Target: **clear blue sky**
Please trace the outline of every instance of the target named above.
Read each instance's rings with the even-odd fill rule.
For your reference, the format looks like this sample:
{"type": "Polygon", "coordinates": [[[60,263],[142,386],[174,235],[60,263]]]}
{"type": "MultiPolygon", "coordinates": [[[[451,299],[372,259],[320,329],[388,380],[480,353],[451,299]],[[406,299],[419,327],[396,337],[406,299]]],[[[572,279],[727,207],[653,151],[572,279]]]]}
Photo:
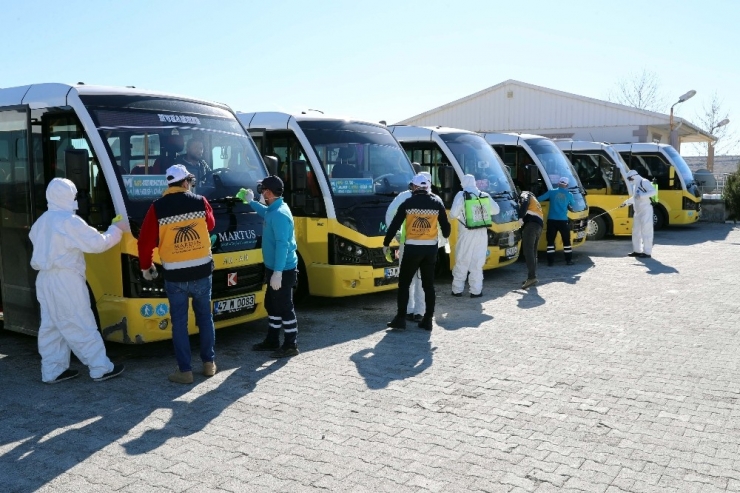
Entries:
{"type": "Polygon", "coordinates": [[[694,88],[698,96],[676,107],[676,114],[691,120],[716,90],[733,121],[727,129],[740,128],[740,1],[730,0],[705,0],[701,2],[679,2],[667,0],[637,1],[523,0],[515,1],[381,0],[367,1],[209,0],[49,1],[3,0],[2,7],[0,88],[39,82],[85,82],[90,84],[129,85],[224,102],[239,111],[320,109],[329,113],[392,123],[472,93],[510,78],[605,100],[620,79],[646,68],[656,73],[668,101],[694,88]]]}

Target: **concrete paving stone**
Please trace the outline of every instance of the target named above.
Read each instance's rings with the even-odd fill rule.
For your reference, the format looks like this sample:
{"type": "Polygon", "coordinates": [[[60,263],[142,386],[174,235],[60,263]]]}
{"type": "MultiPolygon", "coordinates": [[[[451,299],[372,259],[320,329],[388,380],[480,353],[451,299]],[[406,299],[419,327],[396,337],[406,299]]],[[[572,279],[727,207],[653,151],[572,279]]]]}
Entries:
{"type": "Polygon", "coordinates": [[[740,480],[740,369],[734,364],[740,345],[740,304],[729,287],[740,277],[740,264],[731,262],[740,241],[740,227],[707,224],[657,231],[654,259],[643,262],[628,259],[629,238],[589,243],[575,250],[576,266],[544,269],[537,289],[520,292],[521,264],[485,273],[485,298],[475,301],[444,296],[450,279],[437,279],[437,325],[431,334],[411,329],[402,334],[387,333],[381,321],[396,306],[393,292],[336,301],[316,299],[298,308],[302,355],[287,361],[273,361],[249,348],[264,336],[264,321],[218,332],[219,375],[189,387],[169,385],[164,378],[174,363],[170,341],[139,346],[107,345],[112,360],[127,363],[127,374],[105,386],[80,378],[69,385],[49,387],[38,382],[39,359],[33,338],[0,331],[0,374],[9,368],[19,377],[1,384],[0,477],[12,478],[3,485],[8,491],[91,491],[94,487],[123,491],[316,491],[606,491],[735,491],[740,480]],[[623,309],[633,304],[636,289],[649,312],[623,309]],[[704,261],[696,262],[695,249],[702,248],[704,261]],[[595,300],[601,310],[588,308],[595,300]]]}

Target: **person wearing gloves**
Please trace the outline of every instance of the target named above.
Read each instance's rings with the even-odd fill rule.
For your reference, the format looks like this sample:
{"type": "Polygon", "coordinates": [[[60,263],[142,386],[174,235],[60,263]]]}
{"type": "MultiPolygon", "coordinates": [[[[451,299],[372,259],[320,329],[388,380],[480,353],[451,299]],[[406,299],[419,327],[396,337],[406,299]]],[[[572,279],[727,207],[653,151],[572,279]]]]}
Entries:
{"type": "Polygon", "coordinates": [[[522,252],[526,262],[528,273],[527,278],[523,284],[521,289],[526,289],[534,285],[538,282],[536,275],[537,259],[537,250],[543,227],[543,210],[532,192],[525,191],[520,194],[518,211],[519,221],[522,231],[522,252]]]}
{"type": "MultiPolygon", "coordinates": [[[[414,275],[409,290],[409,299],[406,311],[406,320],[411,321],[420,322],[423,318],[426,308],[423,289],[421,283],[421,276],[418,270],[414,275]]],[[[400,193],[396,196],[387,209],[385,217],[385,224],[389,226],[399,206],[412,196],[411,187],[414,185],[410,184],[410,188],[400,193]]],[[[400,227],[400,234],[396,234],[396,238],[399,242],[399,264],[402,262],[405,238],[405,224],[400,227]]],[[[427,172],[420,172],[419,175],[424,176],[431,185],[431,174],[427,172]]]]}
{"type": "Polygon", "coordinates": [[[41,356],[42,381],[51,384],[74,378],[79,375],[79,371],[69,369],[71,351],[89,368],[90,377],[96,381],[103,381],[120,375],[124,370],[124,365],[114,365],[107,356],[104,344],[91,308],[91,302],[85,278],[86,265],[83,253],[102,253],[118,243],[126,226],[120,215],[115,217],[112,224],[105,233],[100,233],[75,214],[78,207],[76,199],[77,189],[71,180],[55,177],[49,184],[46,191],[48,210],[39,217],[30,230],[29,237],[33,245],[31,267],[39,272],[36,281],[36,292],[41,312],[41,321],[38,333],[38,349],[41,356]]]}
{"type": "Polygon", "coordinates": [[[252,346],[254,351],[273,351],[270,356],[274,358],[292,357],[298,355],[297,336],[298,331],[293,299],[293,288],[296,284],[298,273],[297,266],[298,262],[293,215],[282,199],[284,188],[282,180],[276,175],[265,177],[258,190],[267,205],[254,201],[254,193],[250,190],[241,189],[236,197],[249,204],[264,221],[262,244],[263,257],[266,269],[266,277],[269,281],[265,297],[265,307],[268,314],[268,332],[266,338],[261,342],[252,346]],[[282,327],[285,342],[280,346],[280,331],[282,327]]]}
{"type": "Polygon", "coordinates": [[[412,196],[400,204],[387,230],[383,243],[383,250],[386,255],[391,241],[405,221],[405,237],[403,259],[400,266],[397,307],[397,312],[393,320],[387,324],[392,329],[405,330],[406,326],[405,312],[408,302],[410,284],[416,272],[420,271],[426,306],[424,315],[418,326],[426,330],[432,330],[435,304],[434,275],[438,246],[438,230],[441,229],[443,238],[449,238],[450,226],[442,199],[429,193],[430,185],[429,180],[421,175],[415,175],[412,181],[412,196]]]}
{"type": "Polygon", "coordinates": [[[550,205],[547,220],[546,236],[547,244],[547,260],[548,266],[554,265],[555,249],[555,240],[559,232],[563,245],[564,254],[567,265],[573,265],[572,256],[571,238],[568,217],[568,210],[573,207],[575,202],[572,195],[568,189],[569,182],[567,177],[561,177],[558,183],[558,187],[548,191],[539,197],[537,197],[538,203],[549,199],[550,205]]]}
{"type": "Polygon", "coordinates": [[[208,377],[215,375],[217,368],[215,362],[215,332],[211,302],[213,263],[209,233],[215,226],[213,211],[207,199],[192,192],[196,177],[179,163],[166,169],[168,188],[161,197],[153,202],[144,219],[138,241],[138,250],[140,266],[144,279],[152,280],[159,275],[152,261],[153,250],[157,246],[163,269],[166,293],[169,301],[172,324],[172,337],[178,369],[167,377],[174,383],[193,384],[188,324],[189,301],[192,297],[192,306],[199,332],[200,344],[200,356],[203,364],[202,373],[208,377]]]}
{"type": "Polygon", "coordinates": [[[654,212],[650,198],[654,196],[658,193],[650,181],[640,176],[638,172],[634,170],[630,170],[626,175],[629,185],[631,194],[629,198],[622,203],[621,208],[632,204],[634,208],[633,228],[632,235],[633,251],[627,256],[643,258],[651,258],[654,231],[653,230],[654,212]]]}
{"type": "Polygon", "coordinates": [[[463,190],[457,193],[453,201],[450,211],[450,218],[459,220],[457,241],[455,249],[455,264],[453,268],[452,295],[457,297],[461,296],[465,286],[466,277],[469,284],[470,298],[482,297],[483,273],[483,268],[486,258],[488,246],[488,228],[492,223],[492,217],[499,213],[500,209],[497,203],[485,192],[481,192],[476,185],[476,180],[473,175],[465,174],[461,183],[463,190]]]}

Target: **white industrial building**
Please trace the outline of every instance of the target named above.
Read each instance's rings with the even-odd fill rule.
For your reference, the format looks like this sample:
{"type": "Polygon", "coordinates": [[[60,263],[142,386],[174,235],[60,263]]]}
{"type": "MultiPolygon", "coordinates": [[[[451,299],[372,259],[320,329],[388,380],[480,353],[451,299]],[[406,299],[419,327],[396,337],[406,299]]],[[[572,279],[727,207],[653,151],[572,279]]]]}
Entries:
{"type": "MultiPolygon", "coordinates": [[[[654,112],[538,86],[514,80],[508,80],[468,96],[401,121],[399,124],[423,126],[447,126],[478,132],[517,132],[537,134],[553,138],[567,138],[614,143],[649,142],[670,143],[670,116],[654,112]]],[[[716,140],[713,136],[685,120],[674,116],[674,125],[677,129],[679,143],[708,142],[716,140]]]]}

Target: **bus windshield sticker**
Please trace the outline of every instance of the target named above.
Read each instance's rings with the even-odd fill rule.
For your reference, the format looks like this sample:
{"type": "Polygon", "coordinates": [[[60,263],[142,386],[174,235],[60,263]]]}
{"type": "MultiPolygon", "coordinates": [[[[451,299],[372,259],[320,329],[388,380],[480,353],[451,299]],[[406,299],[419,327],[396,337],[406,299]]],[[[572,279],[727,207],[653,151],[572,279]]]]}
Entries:
{"type": "Polygon", "coordinates": [[[164,192],[167,188],[166,175],[148,175],[147,177],[135,176],[124,176],[123,180],[126,191],[130,200],[152,200],[161,197],[164,192]]]}
{"type": "Polygon", "coordinates": [[[349,179],[342,178],[340,179],[330,178],[332,192],[335,194],[349,195],[350,194],[374,194],[373,178],[347,178],[349,179]]]}
{"type": "Polygon", "coordinates": [[[183,115],[176,115],[158,114],[159,120],[160,122],[175,123],[183,123],[195,125],[202,125],[198,117],[183,115]]]}

